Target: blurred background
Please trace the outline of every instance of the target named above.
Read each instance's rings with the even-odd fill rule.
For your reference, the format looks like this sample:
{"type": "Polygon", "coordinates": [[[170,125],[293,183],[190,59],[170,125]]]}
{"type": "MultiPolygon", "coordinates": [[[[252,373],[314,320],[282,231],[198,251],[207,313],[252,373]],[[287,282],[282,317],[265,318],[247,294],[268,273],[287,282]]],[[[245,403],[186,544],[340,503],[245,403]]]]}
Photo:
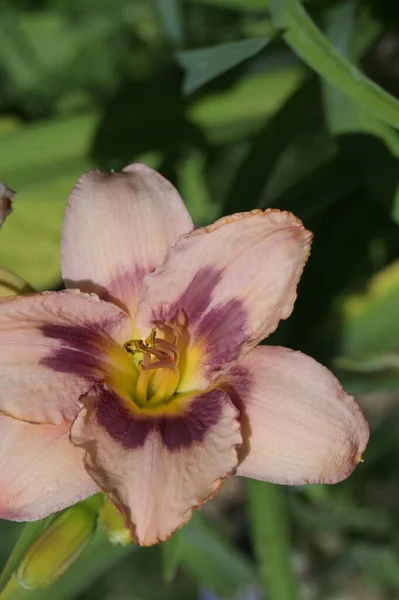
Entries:
{"type": "MultiPolygon", "coordinates": [[[[0,0],[0,180],[18,192],[14,211],[0,234],[1,265],[22,275],[37,290],[60,288],[59,235],[66,198],[79,175],[88,168],[119,169],[132,161],[142,161],[158,169],[178,187],[197,225],[207,224],[223,214],[267,206],[292,210],[315,235],[313,251],[300,284],[294,315],[268,341],[307,352],[336,372],[346,389],[356,395],[371,424],[371,440],[362,463],[350,479],[338,485],[287,489],[231,477],[218,496],[165,545],[146,549],[110,545],[101,531],[71,570],[54,587],[38,592],[17,591],[0,599],[205,600],[224,598],[243,600],[394,600],[399,598],[399,317],[399,101],[399,3],[395,0],[310,0],[302,4],[296,0],[0,0]]],[[[24,526],[0,521],[0,566],[4,564],[24,526]]]]}

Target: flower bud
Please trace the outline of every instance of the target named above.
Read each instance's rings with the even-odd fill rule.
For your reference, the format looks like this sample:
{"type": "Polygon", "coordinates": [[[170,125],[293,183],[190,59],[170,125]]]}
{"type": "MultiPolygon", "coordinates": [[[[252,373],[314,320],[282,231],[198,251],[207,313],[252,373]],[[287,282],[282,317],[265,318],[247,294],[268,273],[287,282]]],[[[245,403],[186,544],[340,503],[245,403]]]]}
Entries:
{"type": "Polygon", "coordinates": [[[44,531],[39,535],[28,549],[19,566],[16,575],[18,581],[24,588],[32,590],[41,589],[51,585],[62,576],[75,560],[79,557],[90,541],[96,530],[97,513],[83,504],[78,504],[66,510],[54,519],[44,531]]]}
{"type": "Polygon", "coordinates": [[[123,517],[110,500],[107,499],[99,511],[100,524],[108,537],[112,544],[119,544],[125,546],[133,542],[133,537],[129,529],[127,529],[124,523],[123,517]]]}

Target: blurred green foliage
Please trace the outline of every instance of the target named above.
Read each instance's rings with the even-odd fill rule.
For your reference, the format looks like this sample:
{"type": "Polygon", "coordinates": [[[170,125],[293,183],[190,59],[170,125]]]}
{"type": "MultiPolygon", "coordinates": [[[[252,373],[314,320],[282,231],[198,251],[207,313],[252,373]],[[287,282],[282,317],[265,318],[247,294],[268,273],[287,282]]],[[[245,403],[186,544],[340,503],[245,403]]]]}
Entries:
{"type": "MultiPolygon", "coordinates": [[[[350,479],[337,486],[285,490],[236,480],[164,546],[147,549],[111,546],[100,531],[79,561],[52,589],[29,593],[11,582],[0,597],[16,600],[134,598],[138,600],[205,598],[211,592],[225,598],[291,600],[298,597],[319,600],[393,600],[399,597],[399,262],[399,100],[399,10],[397,0],[307,0],[137,0],[0,0],[0,180],[18,191],[14,212],[0,236],[1,266],[15,270],[39,290],[59,287],[59,236],[66,197],[80,174],[88,168],[118,169],[137,159],[161,170],[179,189],[198,226],[223,214],[267,206],[293,210],[315,234],[313,253],[304,273],[293,317],[283,323],[270,341],[301,349],[337,370],[344,385],[356,394],[371,423],[372,437],[364,462],[350,479]],[[292,563],[298,586],[289,574],[292,563]]],[[[0,563],[5,564],[23,526],[1,521],[0,563]]]]}

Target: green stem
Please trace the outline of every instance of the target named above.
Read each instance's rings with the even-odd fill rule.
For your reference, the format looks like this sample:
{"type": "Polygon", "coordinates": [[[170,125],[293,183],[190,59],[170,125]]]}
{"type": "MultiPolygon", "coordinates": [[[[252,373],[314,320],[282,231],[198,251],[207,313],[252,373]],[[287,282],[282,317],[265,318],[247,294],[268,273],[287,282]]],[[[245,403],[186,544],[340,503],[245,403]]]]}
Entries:
{"type": "Polygon", "coordinates": [[[293,572],[292,558],[285,504],[284,491],[281,487],[268,483],[251,480],[247,481],[247,490],[250,512],[250,523],[253,543],[261,577],[270,600],[299,600],[300,597],[298,583],[293,572]]]}

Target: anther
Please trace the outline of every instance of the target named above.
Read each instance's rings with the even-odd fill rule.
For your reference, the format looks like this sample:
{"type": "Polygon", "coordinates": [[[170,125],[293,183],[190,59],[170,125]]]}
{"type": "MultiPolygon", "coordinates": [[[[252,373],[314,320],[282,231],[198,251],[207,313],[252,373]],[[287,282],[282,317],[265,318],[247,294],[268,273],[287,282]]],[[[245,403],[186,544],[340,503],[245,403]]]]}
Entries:
{"type": "Polygon", "coordinates": [[[134,343],[134,340],[130,340],[126,342],[123,345],[124,350],[132,354],[135,354],[136,350],[132,348],[132,344],[134,343]]]}
{"type": "Polygon", "coordinates": [[[145,339],[145,344],[148,346],[153,347],[155,346],[156,330],[154,327],[151,331],[150,335],[145,339]]]}

